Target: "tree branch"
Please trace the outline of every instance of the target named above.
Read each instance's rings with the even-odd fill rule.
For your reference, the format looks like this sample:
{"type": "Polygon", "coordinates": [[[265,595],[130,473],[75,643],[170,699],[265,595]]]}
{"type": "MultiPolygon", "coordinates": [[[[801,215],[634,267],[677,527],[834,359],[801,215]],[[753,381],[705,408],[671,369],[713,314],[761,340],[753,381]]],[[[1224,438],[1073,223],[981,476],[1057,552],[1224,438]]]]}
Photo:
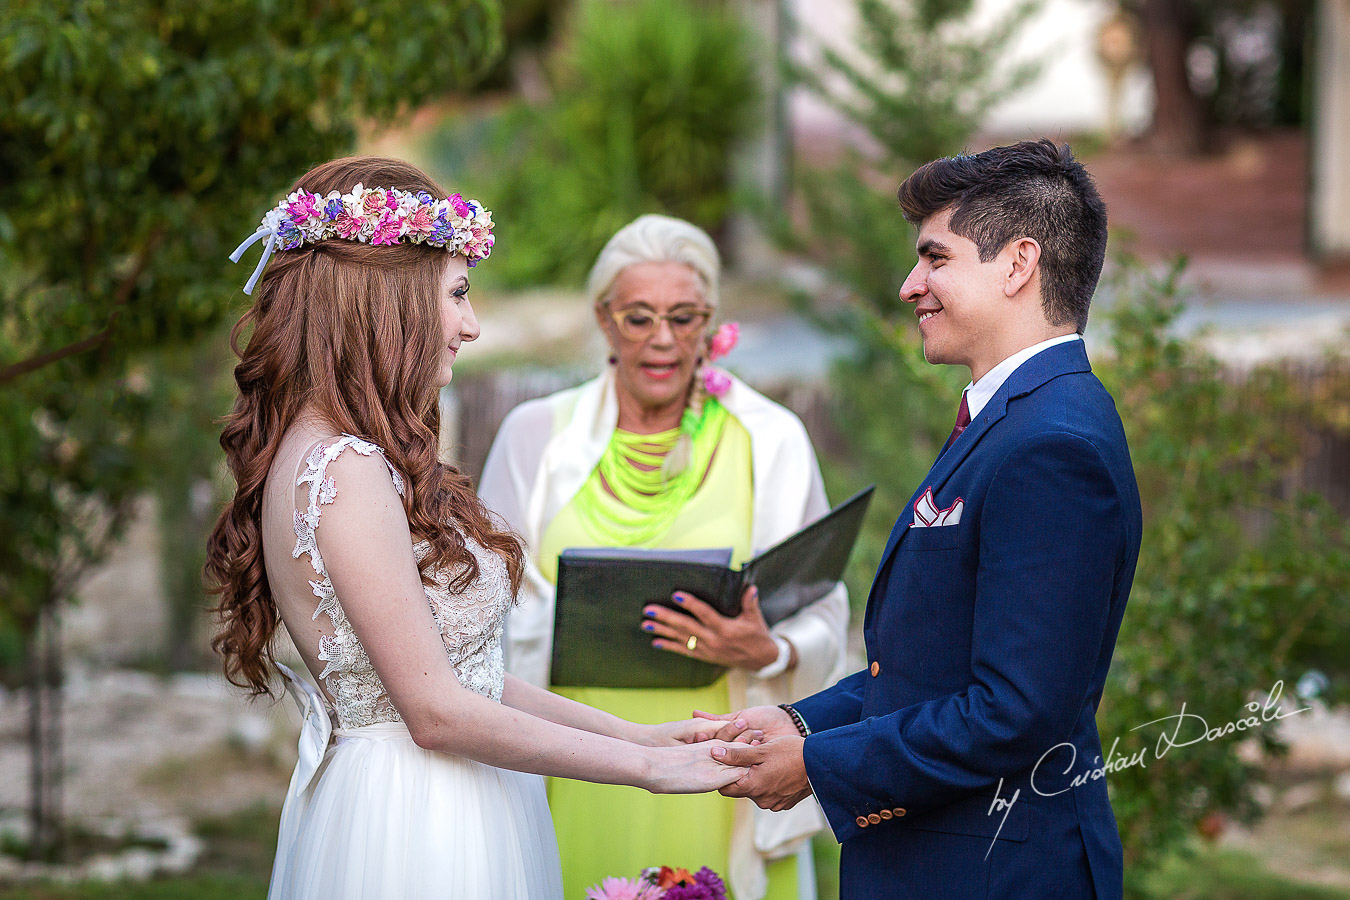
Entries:
{"type": "Polygon", "coordinates": [[[0,368],[0,385],[74,355],[95,349],[105,343],[114,330],[118,317],[128,302],[137,282],[147,266],[150,258],[160,243],[163,235],[163,226],[158,226],[151,234],[139,252],[131,271],[119,284],[114,299],[113,309],[105,325],[99,332],[60,348],[42,353],[0,368]]]}

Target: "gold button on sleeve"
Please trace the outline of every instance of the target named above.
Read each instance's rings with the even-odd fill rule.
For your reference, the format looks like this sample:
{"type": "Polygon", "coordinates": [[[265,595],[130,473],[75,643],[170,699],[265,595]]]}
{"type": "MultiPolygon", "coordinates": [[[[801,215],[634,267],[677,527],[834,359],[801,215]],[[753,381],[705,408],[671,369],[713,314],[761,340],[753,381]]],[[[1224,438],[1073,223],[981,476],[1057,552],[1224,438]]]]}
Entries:
{"type": "Polygon", "coordinates": [[[864,816],[858,816],[855,821],[857,825],[861,828],[865,828],[870,824],[868,818],[864,816]]]}
{"type": "Polygon", "coordinates": [[[883,820],[891,820],[894,816],[891,810],[887,809],[882,809],[879,813],[880,818],[883,820]]]}
{"type": "Polygon", "coordinates": [[[894,815],[897,817],[903,817],[906,813],[906,809],[898,807],[893,810],[894,815]]]}
{"type": "Polygon", "coordinates": [[[882,821],[880,815],[876,813],[868,815],[867,819],[872,825],[878,824],[882,821]]]}

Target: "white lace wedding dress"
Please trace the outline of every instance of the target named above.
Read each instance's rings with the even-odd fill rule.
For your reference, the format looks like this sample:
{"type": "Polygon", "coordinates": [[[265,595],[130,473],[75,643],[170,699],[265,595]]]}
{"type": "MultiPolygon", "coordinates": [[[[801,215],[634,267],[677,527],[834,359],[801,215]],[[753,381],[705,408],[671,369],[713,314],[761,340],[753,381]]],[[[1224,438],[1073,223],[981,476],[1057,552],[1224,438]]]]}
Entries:
{"type": "MultiPolygon", "coordinates": [[[[346,434],[313,450],[297,486],[309,485],[307,511],[295,513],[295,559],[307,554],[317,578],[310,583],[319,602],[313,616],[328,615],[333,632],[321,639],[318,657],[327,664],[319,678],[334,701],[335,729],[324,695],[283,665],[287,687],[304,715],[298,762],[283,809],[269,898],[378,898],[458,900],[553,900],[562,896],[558,851],[541,778],[418,747],[399,717],[343,611],[315,541],[322,506],[334,502],[338,489],[326,467],[345,450],[384,457],[378,446],[346,434]]],[[[464,592],[452,592],[442,576],[425,593],[462,686],[500,703],[503,688],[502,625],[513,601],[506,566],[499,556],[468,540],[481,572],[464,592]]],[[[389,466],[397,491],[405,492],[400,474],[389,466]]],[[[428,548],[421,542],[413,548],[419,561],[428,548]]]]}

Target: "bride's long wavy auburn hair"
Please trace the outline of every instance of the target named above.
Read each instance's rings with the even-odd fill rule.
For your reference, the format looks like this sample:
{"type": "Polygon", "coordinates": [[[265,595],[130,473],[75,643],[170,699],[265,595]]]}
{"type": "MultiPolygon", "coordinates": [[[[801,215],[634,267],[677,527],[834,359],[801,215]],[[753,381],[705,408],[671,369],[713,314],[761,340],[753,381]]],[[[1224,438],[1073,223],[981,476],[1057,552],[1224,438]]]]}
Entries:
{"type": "MultiPolygon", "coordinates": [[[[238,488],[209,535],[205,573],[208,590],[220,596],[215,611],[221,626],[211,645],[222,657],[227,679],[254,695],[272,694],[270,680],[274,667],[272,640],[280,620],[264,567],[261,524],[263,488],[284,434],[307,406],[338,432],[349,433],[378,444],[406,481],[404,505],[413,536],[431,544],[419,566],[424,583],[430,584],[436,570],[450,574],[452,589],[461,590],[479,576],[476,560],[466,546],[461,530],[505,559],[514,592],[524,569],[520,540],[495,525],[466,476],[437,458],[440,420],[436,375],[446,341],[440,311],[441,280],[450,256],[443,248],[411,244],[379,246],[341,240],[329,240],[275,254],[253,295],[255,301],[231,331],[231,345],[240,360],[234,371],[239,393],[219,439],[238,488]]],[[[301,177],[291,190],[348,192],[357,184],[448,196],[429,176],[403,161],[359,156],[324,163],[301,177]]]]}

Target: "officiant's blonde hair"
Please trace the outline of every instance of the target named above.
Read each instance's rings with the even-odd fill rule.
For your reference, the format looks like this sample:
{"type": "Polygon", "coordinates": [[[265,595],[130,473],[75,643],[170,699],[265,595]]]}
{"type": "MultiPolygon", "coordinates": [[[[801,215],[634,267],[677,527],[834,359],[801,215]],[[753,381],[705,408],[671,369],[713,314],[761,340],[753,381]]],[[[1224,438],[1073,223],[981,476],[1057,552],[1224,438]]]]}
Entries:
{"type": "Polygon", "coordinates": [[[590,272],[587,283],[587,294],[593,302],[599,304],[607,301],[614,283],[622,271],[632,265],[650,262],[678,262],[689,266],[698,275],[706,304],[715,309],[719,303],[720,258],[716,246],[706,232],[687,221],[659,214],[647,214],[638,218],[614,234],[599,254],[590,272]]]}

